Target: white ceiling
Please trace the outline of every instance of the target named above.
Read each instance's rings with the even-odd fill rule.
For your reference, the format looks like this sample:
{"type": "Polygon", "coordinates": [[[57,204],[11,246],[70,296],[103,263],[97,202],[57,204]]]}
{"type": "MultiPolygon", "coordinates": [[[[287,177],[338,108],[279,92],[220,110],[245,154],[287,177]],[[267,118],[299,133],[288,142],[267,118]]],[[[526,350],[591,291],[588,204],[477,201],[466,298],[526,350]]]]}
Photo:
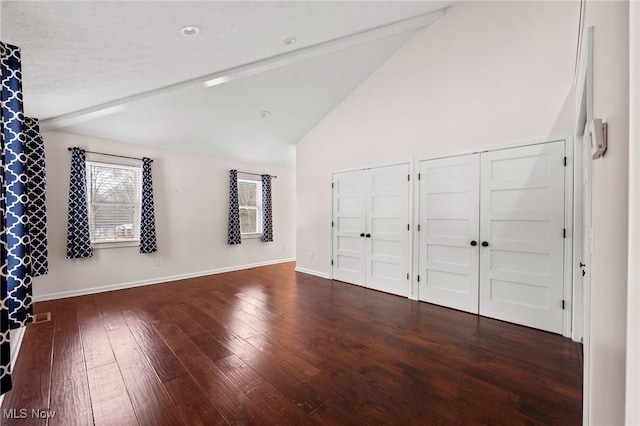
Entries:
{"type": "Polygon", "coordinates": [[[451,2],[338,2],[316,1],[285,2],[151,1],[2,1],[0,36],[3,41],[22,48],[25,114],[42,119],[45,127],[81,134],[249,161],[294,165],[295,144],[331,110],[417,31],[433,22],[451,2]],[[199,36],[187,38],[179,33],[183,25],[199,25],[202,30],[199,36]],[[288,47],[281,42],[292,36],[298,40],[288,47]],[[217,77],[215,87],[205,87],[202,83],[217,77]],[[271,111],[268,120],[260,117],[263,110],[271,111]]]}

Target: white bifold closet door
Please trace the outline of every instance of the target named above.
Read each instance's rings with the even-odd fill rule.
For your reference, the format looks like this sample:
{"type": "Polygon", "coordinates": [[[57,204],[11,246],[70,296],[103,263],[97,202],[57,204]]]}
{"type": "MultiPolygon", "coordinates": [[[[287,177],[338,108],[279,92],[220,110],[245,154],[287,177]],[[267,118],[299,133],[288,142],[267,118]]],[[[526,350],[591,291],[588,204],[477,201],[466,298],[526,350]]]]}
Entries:
{"type": "Polygon", "coordinates": [[[421,162],[419,187],[420,195],[420,226],[419,299],[424,301],[478,314],[479,234],[479,154],[472,154],[421,162]]]}
{"type": "Polygon", "coordinates": [[[339,280],[403,296],[408,296],[409,288],[408,275],[409,253],[409,164],[401,164],[355,171],[335,173],[333,177],[333,278],[339,280]]]}
{"type": "Polygon", "coordinates": [[[480,261],[480,314],[556,333],[562,333],[563,318],[564,222],[564,141],[481,153],[481,237],[482,243],[480,261]]]}
{"type": "Polygon", "coordinates": [[[352,171],[348,172],[333,174],[333,242],[333,279],[355,284],[365,283],[365,239],[360,235],[366,227],[366,204],[365,188],[366,176],[360,171],[352,171]]]}
{"type": "Polygon", "coordinates": [[[493,151],[421,162],[419,257],[419,299],[432,303],[557,333],[562,333],[564,278],[564,141],[493,151]]]}

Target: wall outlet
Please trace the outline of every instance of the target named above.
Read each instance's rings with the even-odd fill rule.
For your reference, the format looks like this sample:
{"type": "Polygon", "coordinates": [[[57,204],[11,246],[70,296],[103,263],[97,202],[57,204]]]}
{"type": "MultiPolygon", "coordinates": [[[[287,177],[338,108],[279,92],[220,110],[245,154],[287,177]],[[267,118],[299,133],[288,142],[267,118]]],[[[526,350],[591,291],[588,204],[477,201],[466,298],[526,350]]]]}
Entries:
{"type": "Polygon", "coordinates": [[[155,259],[155,266],[157,267],[161,267],[162,265],[162,259],[158,257],[158,258],[155,259]]]}
{"type": "Polygon", "coordinates": [[[313,252],[310,252],[309,255],[309,259],[312,260],[313,260],[314,256],[313,252]]]}
{"type": "Polygon", "coordinates": [[[285,253],[287,248],[286,245],[283,245],[282,247],[282,251],[285,251],[285,253]]]}

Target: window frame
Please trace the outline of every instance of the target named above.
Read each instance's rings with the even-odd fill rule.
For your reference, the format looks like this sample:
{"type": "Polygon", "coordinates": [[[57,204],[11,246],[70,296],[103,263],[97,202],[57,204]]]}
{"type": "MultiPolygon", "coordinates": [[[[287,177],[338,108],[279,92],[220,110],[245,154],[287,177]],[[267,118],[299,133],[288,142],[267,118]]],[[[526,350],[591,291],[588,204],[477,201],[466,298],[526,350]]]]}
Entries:
{"type": "Polygon", "coordinates": [[[247,209],[256,209],[256,232],[242,233],[242,227],[240,227],[241,231],[241,238],[258,238],[262,237],[263,233],[262,206],[262,185],[261,180],[249,178],[244,178],[238,177],[237,181],[239,187],[241,182],[255,184],[256,190],[256,206],[244,206],[240,204],[240,197],[238,197],[238,205],[239,211],[244,208],[247,209]]]}
{"type": "Polygon", "coordinates": [[[87,201],[89,220],[91,244],[96,249],[110,248],[131,247],[139,247],[140,245],[142,194],[142,165],[140,161],[123,159],[99,154],[87,153],[85,161],[87,184],[87,201]],[[94,240],[94,229],[91,224],[92,220],[92,209],[91,190],[90,186],[91,173],[90,169],[92,166],[107,167],[117,169],[133,170],[137,175],[134,184],[137,184],[138,188],[133,188],[136,198],[133,204],[134,208],[133,223],[134,229],[137,229],[137,237],[129,239],[98,241],[94,240]]]}

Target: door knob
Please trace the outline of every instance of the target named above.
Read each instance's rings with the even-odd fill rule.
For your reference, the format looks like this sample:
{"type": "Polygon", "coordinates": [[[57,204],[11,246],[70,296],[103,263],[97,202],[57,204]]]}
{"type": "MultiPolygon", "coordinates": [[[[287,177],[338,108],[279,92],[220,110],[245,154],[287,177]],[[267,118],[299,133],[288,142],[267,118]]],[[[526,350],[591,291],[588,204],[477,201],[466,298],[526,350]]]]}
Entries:
{"type": "Polygon", "coordinates": [[[371,236],[372,235],[368,233],[364,236],[366,236],[366,238],[370,238],[371,236]]]}
{"type": "Polygon", "coordinates": [[[366,235],[364,233],[360,233],[360,237],[364,237],[366,235]]]}
{"type": "Polygon", "coordinates": [[[489,245],[490,244],[486,241],[483,241],[481,245],[484,247],[488,247],[489,245]]]}
{"type": "Polygon", "coordinates": [[[472,246],[476,246],[477,244],[478,243],[474,240],[470,242],[471,247],[472,246]]]}

